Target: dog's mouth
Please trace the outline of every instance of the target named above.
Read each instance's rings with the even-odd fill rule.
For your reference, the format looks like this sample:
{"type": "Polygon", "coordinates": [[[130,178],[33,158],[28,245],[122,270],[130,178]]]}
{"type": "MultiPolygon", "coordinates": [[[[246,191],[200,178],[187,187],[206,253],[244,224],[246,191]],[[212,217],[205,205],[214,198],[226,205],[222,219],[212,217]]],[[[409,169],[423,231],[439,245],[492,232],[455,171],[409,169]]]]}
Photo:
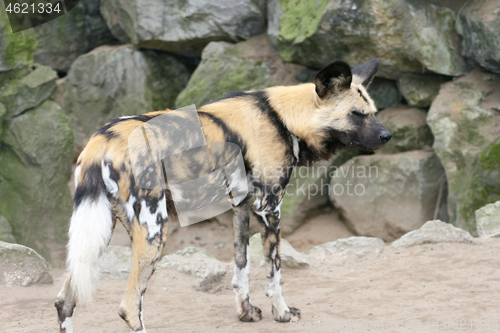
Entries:
{"type": "Polygon", "coordinates": [[[387,143],[385,142],[380,144],[376,146],[368,146],[364,144],[357,140],[353,139],[352,138],[350,145],[348,145],[348,148],[357,149],[359,149],[371,152],[376,150],[382,147],[387,143]]]}

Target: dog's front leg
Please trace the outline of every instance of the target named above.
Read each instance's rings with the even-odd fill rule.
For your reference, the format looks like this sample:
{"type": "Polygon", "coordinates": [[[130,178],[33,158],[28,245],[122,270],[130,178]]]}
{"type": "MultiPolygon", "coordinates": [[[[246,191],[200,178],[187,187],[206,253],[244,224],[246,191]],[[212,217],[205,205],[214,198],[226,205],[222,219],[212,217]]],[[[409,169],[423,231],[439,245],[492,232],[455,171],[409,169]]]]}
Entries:
{"type": "Polygon", "coordinates": [[[234,249],[235,259],[234,274],[232,282],[236,297],[237,312],[241,321],[258,321],[262,319],[261,310],[250,303],[249,292],[249,272],[250,268],[249,247],[249,216],[250,212],[249,201],[248,197],[237,206],[233,206],[234,218],[233,216],[234,239],[234,249]]]}
{"type": "MultiPolygon", "coordinates": [[[[300,310],[292,307],[288,307],[285,302],[282,294],[281,281],[281,268],[280,245],[281,236],[280,231],[280,211],[281,199],[270,202],[262,208],[262,201],[257,199],[252,209],[259,222],[264,252],[267,275],[266,295],[272,299],[272,312],[275,320],[281,322],[295,321],[300,319],[300,310]]],[[[282,195],[275,197],[282,198],[282,195]]]]}

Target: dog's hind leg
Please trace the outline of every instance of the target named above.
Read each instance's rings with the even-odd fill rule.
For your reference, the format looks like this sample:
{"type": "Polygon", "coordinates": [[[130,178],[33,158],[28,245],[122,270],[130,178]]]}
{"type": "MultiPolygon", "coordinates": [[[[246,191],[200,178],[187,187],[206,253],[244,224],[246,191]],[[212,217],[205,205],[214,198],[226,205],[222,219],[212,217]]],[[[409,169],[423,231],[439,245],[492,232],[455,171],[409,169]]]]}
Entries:
{"type": "Polygon", "coordinates": [[[147,284],[156,267],[156,265],[160,258],[162,250],[166,240],[167,230],[167,218],[163,219],[155,217],[155,222],[159,227],[156,233],[151,237],[151,230],[148,230],[148,225],[138,222],[137,218],[134,218],[131,229],[132,243],[132,262],[130,275],[123,299],[120,306],[119,314],[128,324],[134,332],[139,332],[144,333],[146,332],[142,316],[142,309],[143,297],[147,288],[147,284]]]}
{"type": "Polygon", "coordinates": [[[233,206],[234,218],[233,216],[234,239],[234,247],[235,259],[234,274],[232,283],[236,297],[237,312],[241,321],[258,321],[262,319],[261,309],[251,305],[249,297],[249,272],[250,268],[249,251],[249,216],[250,210],[248,197],[237,206],[233,206]]]}

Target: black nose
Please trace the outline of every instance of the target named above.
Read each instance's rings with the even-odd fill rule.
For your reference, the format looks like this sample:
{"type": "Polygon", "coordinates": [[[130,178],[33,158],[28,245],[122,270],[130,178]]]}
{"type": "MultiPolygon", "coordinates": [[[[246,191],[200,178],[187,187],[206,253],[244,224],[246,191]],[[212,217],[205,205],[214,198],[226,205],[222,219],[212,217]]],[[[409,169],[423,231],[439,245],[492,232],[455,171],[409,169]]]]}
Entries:
{"type": "Polygon", "coordinates": [[[383,143],[385,143],[389,141],[392,137],[391,133],[389,131],[385,130],[384,130],[380,133],[379,137],[383,143]]]}

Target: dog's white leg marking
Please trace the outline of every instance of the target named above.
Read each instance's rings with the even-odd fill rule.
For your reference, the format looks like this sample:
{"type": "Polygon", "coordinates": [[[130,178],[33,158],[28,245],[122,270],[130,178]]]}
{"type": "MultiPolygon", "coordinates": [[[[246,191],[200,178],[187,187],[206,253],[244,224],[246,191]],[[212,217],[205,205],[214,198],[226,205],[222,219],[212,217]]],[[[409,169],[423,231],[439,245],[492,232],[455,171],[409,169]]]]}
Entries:
{"type": "Polygon", "coordinates": [[[116,182],[112,179],[111,178],[111,174],[110,167],[111,163],[108,159],[108,155],[105,155],[101,163],[102,171],[102,175],[105,186],[109,193],[115,197],[117,196],[118,190],[118,186],[116,182]]]}
{"type": "Polygon", "coordinates": [[[155,212],[151,212],[150,208],[147,204],[145,200],[141,200],[141,210],[139,216],[139,220],[141,224],[146,224],[148,228],[148,236],[150,239],[154,238],[158,233],[159,235],[162,225],[162,224],[158,222],[158,216],[161,216],[162,220],[168,218],[166,204],[166,198],[164,194],[162,199],[158,201],[158,206],[155,212]]]}
{"type": "Polygon", "coordinates": [[[61,328],[65,330],[65,333],[73,333],[73,319],[75,310],[74,308],[72,314],[70,317],[66,317],[63,323],[61,323],[61,328]]]}
{"type": "Polygon", "coordinates": [[[242,305],[244,300],[248,297],[249,293],[249,284],[250,262],[249,247],[247,244],[246,251],[246,265],[243,269],[238,268],[237,264],[235,262],[234,269],[234,273],[232,283],[236,297],[237,311],[238,315],[241,315],[243,313],[243,309],[242,305]]]}
{"type": "Polygon", "coordinates": [[[272,301],[272,305],[277,312],[278,316],[283,317],[288,309],[282,294],[281,281],[281,268],[273,272],[274,273],[272,277],[267,279],[266,292],[266,296],[270,297],[272,301]]]}
{"type": "Polygon", "coordinates": [[[144,323],[142,307],[143,307],[143,303],[144,295],[142,295],[141,298],[141,305],[140,316],[140,320],[142,327],[142,329],[138,331],[135,331],[135,333],[146,333],[146,331],[144,323]]]}
{"type": "Polygon", "coordinates": [[[126,210],[129,222],[131,223],[135,215],[135,212],[133,206],[136,201],[137,201],[135,197],[131,194],[130,193],[128,201],[124,204],[125,210],[126,210]]]}

